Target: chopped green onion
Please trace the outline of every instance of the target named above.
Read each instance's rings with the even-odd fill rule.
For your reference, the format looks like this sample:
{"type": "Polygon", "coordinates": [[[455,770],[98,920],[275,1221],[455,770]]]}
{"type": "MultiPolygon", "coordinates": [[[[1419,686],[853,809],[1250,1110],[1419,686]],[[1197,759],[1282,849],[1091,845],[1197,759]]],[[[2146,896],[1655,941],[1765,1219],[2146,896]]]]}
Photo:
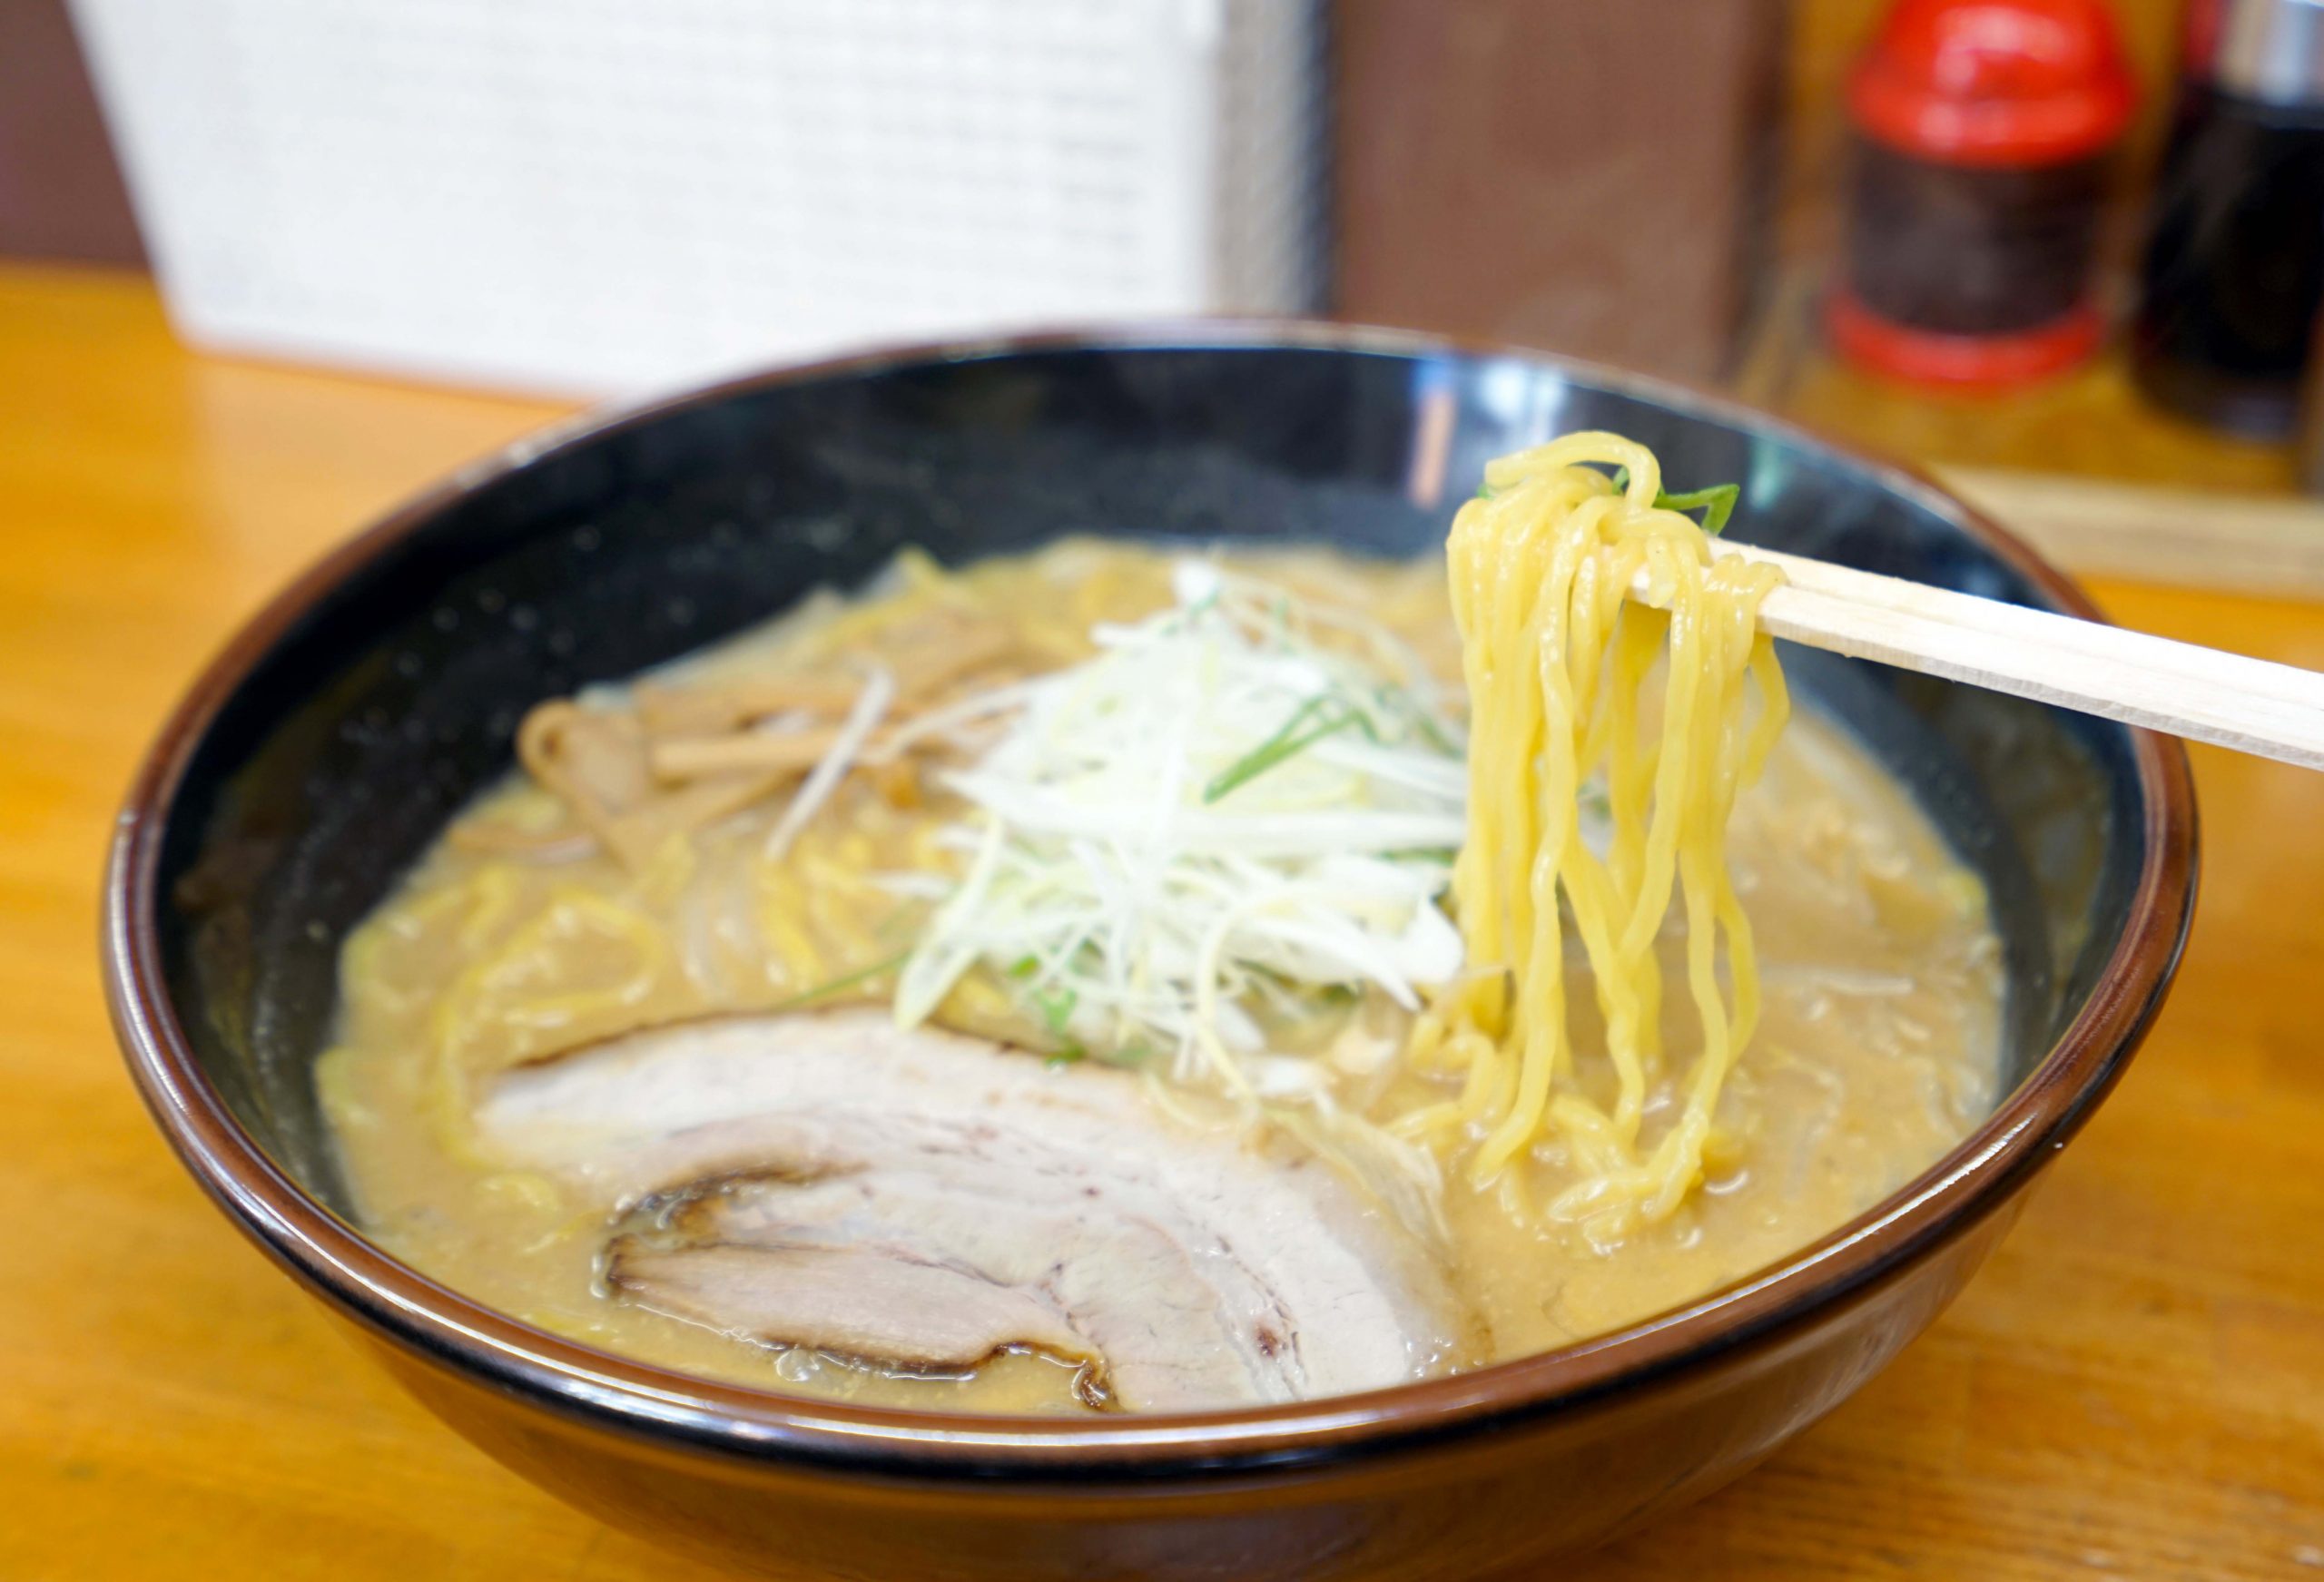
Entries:
{"type": "Polygon", "coordinates": [[[1683,513],[1700,508],[1705,510],[1703,527],[1707,534],[1718,536],[1728,523],[1739,497],[1739,484],[1729,483],[1707,487],[1681,495],[1672,495],[1666,491],[1658,495],[1654,506],[1683,513]]]}
{"type": "Polygon", "coordinates": [[[1035,992],[1029,998],[1044,1025],[1053,1036],[1063,1037],[1079,997],[1078,991],[1068,988],[1053,988],[1035,992]]]}
{"type": "Polygon", "coordinates": [[[1415,708],[1413,712],[1413,722],[1418,732],[1430,746],[1448,757],[1461,757],[1463,750],[1430,715],[1426,709],[1415,708]]]}
{"type": "Polygon", "coordinates": [[[769,1013],[786,1011],[813,1004],[857,987],[900,968],[911,953],[905,950],[783,999],[768,1007],[769,1013]]]}
{"type": "MultiPolygon", "coordinates": [[[[1728,523],[1739,498],[1740,486],[1730,482],[1679,495],[1659,490],[1652,507],[1683,513],[1704,508],[1703,526],[1708,535],[1718,536],[1728,523]]],[[[1630,478],[1627,467],[1617,467],[1610,477],[1614,490],[1619,493],[1626,491],[1630,478]]]]}
{"type": "Polygon", "coordinates": [[[1383,716],[1403,716],[1417,734],[1433,748],[1449,757],[1462,756],[1463,751],[1432,716],[1432,712],[1404,689],[1391,683],[1384,683],[1371,690],[1374,705],[1383,716]]]}
{"type": "Polygon", "coordinates": [[[1328,736],[1354,724],[1376,743],[1379,736],[1366,714],[1329,693],[1319,693],[1302,703],[1279,730],[1206,784],[1203,799],[1206,805],[1215,803],[1243,785],[1328,736]],[[1335,703],[1340,712],[1312,725],[1307,722],[1335,703]]]}

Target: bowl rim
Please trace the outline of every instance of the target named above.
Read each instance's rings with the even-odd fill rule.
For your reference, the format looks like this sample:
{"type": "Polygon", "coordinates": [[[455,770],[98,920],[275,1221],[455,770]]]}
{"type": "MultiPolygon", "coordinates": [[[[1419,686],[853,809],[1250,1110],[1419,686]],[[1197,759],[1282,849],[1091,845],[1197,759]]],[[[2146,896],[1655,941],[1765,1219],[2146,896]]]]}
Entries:
{"type": "Polygon", "coordinates": [[[2119,1076],[2164,999],[2192,918],[2197,870],[2196,809],[2187,757],[2180,742],[2135,728],[2128,732],[2144,807],[2140,873],[2124,929],[2082,1009],[2024,1080],[1936,1164],[1833,1233],[1732,1283],[1610,1334],[1469,1372],[1354,1395],[1231,1410],[1078,1419],[983,1416],[853,1405],[696,1379],[553,1335],[439,1285],[376,1246],[290,1179],[239,1123],[202,1072],[172,1006],[161,962],[157,879],[163,838],[192,758],[221,711],[264,656],[323,596],[462,497],[545,457],[686,410],[770,388],[855,378],[909,367],[1063,351],[1320,350],[1408,358],[1507,359],[1835,457],[1955,524],[2069,614],[2104,619],[2086,594],[2019,540],[1919,473],[1718,395],[1551,353],[1433,334],[1315,320],[1188,318],[910,345],[769,368],[662,397],[586,410],[515,440],[399,505],[309,566],[240,625],[175,705],[139,767],[115,825],[103,890],[100,955],[115,1034],[147,1107],[191,1174],[248,1235],[300,1282],[369,1331],[421,1357],[593,1426],[664,1445],[919,1479],[1179,1480],[1315,1465],[1578,1410],[1739,1351],[1775,1346],[1852,1295],[1882,1283],[2000,1210],[2077,1129],[2119,1076]]]}

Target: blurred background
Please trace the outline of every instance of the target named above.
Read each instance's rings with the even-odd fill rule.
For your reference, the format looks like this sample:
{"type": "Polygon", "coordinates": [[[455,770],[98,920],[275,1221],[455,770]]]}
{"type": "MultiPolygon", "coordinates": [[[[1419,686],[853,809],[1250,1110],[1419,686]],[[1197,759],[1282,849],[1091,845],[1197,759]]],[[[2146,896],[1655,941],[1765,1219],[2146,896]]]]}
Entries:
{"type": "Polygon", "coordinates": [[[202,349],[560,398],[625,394],[854,345],[1099,319],[1204,313],[1317,313],[1545,347],[1721,388],[1845,438],[1925,463],[2082,569],[2183,580],[2324,585],[2324,534],[2295,499],[2324,485],[2324,404],[2308,392],[2324,268],[2324,0],[0,0],[0,255],[152,270],[177,334],[202,349]],[[2231,491],[2198,535],[2187,526],[2194,489],[2231,491]]]}

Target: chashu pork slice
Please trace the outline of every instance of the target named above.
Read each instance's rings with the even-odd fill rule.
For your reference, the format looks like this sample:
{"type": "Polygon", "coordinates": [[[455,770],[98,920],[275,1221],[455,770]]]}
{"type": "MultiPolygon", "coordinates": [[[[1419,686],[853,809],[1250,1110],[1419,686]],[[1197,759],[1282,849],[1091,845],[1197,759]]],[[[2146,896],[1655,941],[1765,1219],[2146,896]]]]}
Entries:
{"type": "Polygon", "coordinates": [[[576,1181],[621,1228],[606,1249],[607,1282],[627,1301],[736,1335],[912,1370],[963,1370],[1011,1348],[1092,1363],[1117,1403],[1137,1410],[1192,1410],[1300,1399],[1387,1386],[1426,1374],[1472,1351],[1477,1340],[1432,1254],[1358,1187],[1314,1156],[1180,1124],[1147,1102],[1130,1074],[1087,1063],[1060,1067],[980,1039],[930,1029],[901,1030],[881,1011],[693,1021],[633,1034],[500,1078],[478,1111],[485,1139],[499,1154],[576,1181]]]}

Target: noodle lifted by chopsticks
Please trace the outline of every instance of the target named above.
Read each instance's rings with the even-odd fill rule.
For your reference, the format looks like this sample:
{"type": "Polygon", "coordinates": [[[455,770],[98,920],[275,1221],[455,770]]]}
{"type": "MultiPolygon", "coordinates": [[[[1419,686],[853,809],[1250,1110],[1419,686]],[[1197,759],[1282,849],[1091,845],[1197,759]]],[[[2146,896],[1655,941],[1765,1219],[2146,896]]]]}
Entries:
{"type": "Polygon", "coordinates": [[[1751,933],[1725,866],[1725,832],[1738,789],[1757,776],[1788,708],[1772,644],[1755,630],[1756,611],[1776,574],[1736,559],[1713,560],[1703,528],[1662,501],[1659,461],[1645,447],[1610,434],[1581,433],[1490,464],[1485,494],[1461,510],[1447,545],[1451,590],[1471,702],[1468,824],[1452,885],[1470,974],[1438,995],[1413,1031],[1412,1052],[1423,1063],[1465,1075],[1458,1096],[1405,1115],[1399,1129],[1467,1152],[1472,1180],[1488,1184],[1541,1142],[1561,1145],[1573,1177],[1548,1206],[1602,1243],[1669,1216],[1701,1176],[1721,1087],[1758,1018],[1759,994],[1751,933]],[[1664,1071],[1657,942],[1675,884],[1684,906],[1686,983],[1701,1027],[1701,1051],[1677,1086],[1675,1116],[1648,1116],[1649,1091],[1664,1071]],[[1606,1069],[1581,1069],[1567,1023],[1564,931],[1569,912],[1586,952],[1606,1033],[1606,1069]],[[1585,783],[1602,773],[1612,835],[1602,857],[1584,839],[1578,805],[1585,783]],[[1649,673],[1666,654],[1658,727],[1648,722],[1649,673]],[[1625,597],[1640,571],[1665,613],[1625,597]],[[1747,720],[1748,683],[1756,676],[1763,705],[1747,720]],[[1722,994],[1718,965],[1722,940],[1732,992],[1722,994]],[[1600,467],[1627,469],[1623,486],[1600,467]]]}

